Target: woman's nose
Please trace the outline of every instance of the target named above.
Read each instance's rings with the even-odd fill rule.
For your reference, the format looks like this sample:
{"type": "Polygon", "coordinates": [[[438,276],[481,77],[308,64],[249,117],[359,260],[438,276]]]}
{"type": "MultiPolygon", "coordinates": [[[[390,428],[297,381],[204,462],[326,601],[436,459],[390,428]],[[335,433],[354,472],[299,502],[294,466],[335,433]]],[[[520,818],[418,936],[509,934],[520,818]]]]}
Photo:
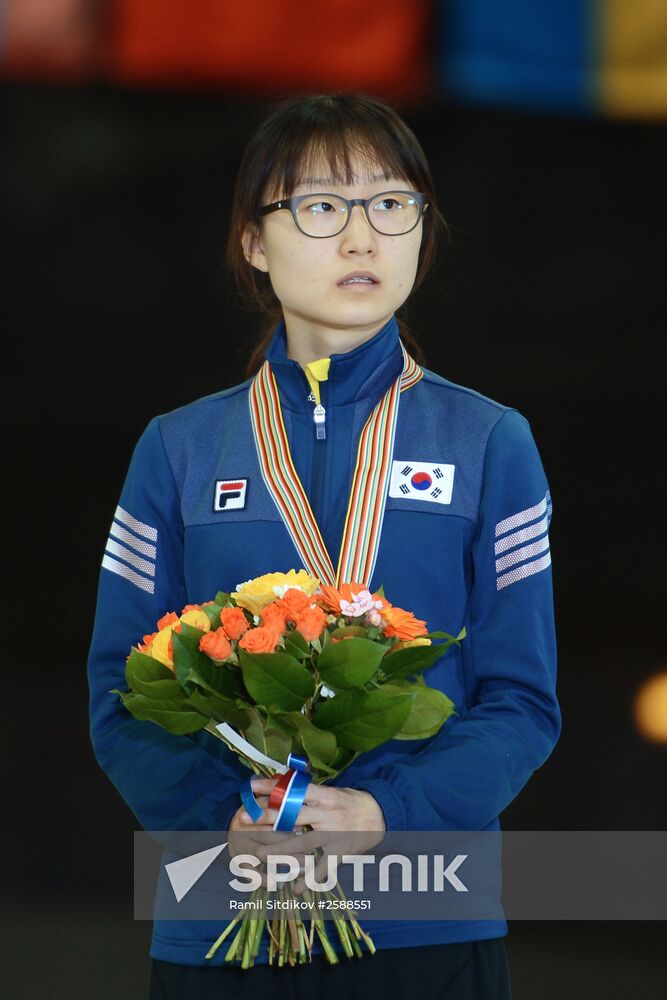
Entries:
{"type": "Polygon", "coordinates": [[[366,245],[375,245],[375,232],[369,223],[364,211],[363,205],[355,205],[352,209],[349,221],[342,234],[344,238],[344,242],[362,243],[366,245]]]}

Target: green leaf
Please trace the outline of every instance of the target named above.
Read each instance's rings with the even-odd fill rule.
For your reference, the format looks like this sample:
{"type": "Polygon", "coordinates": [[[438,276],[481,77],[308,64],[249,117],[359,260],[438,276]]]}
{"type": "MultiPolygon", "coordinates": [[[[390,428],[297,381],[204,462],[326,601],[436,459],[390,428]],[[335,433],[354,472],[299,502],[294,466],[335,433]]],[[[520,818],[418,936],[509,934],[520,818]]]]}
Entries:
{"type": "Polygon", "coordinates": [[[310,651],[309,643],[298,629],[294,629],[289,632],[287,636],[294,645],[302,651],[309,655],[310,651]]]}
{"type": "Polygon", "coordinates": [[[431,667],[439,658],[445,654],[451,643],[444,643],[437,645],[423,645],[405,648],[387,654],[383,660],[381,668],[386,678],[390,680],[414,675],[431,667]]]}
{"type": "Polygon", "coordinates": [[[192,659],[187,678],[188,682],[215,694],[219,694],[228,699],[233,699],[239,696],[240,690],[236,669],[226,664],[216,664],[207,656],[199,651],[192,659]]]}
{"type": "Polygon", "coordinates": [[[315,725],[334,734],[340,746],[361,751],[368,751],[392,738],[402,727],[411,709],[414,694],[386,694],[381,691],[363,692],[353,689],[341,693],[318,706],[312,719],[315,725]]]}
{"type": "Polygon", "coordinates": [[[414,696],[411,710],[399,732],[395,734],[394,739],[425,739],[436,734],[450,715],[454,713],[454,704],[443,692],[423,684],[423,678],[419,678],[422,683],[412,683],[406,680],[401,680],[383,685],[381,690],[393,694],[399,695],[409,692],[413,692],[414,696]]]}
{"type": "Polygon", "coordinates": [[[231,599],[231,593],[221,592],[223,591],[218,591],[215,596],[214,600],[216,604],[222,607],[229,606],[235,606],[235,602],[231,599]]]}
{"type": "Polygon", "coordinates": [[[185,622],[181,622],[181,631],[175,634],[179,635],[184,638],[196,638],[198,642],[205,633],[204,630],[185,622]]]}
{"type": "Polygon", "coordinates": [[[208,692],[195,688],[187,700],[204,716],[219,722],[225,722],[238,729],[244,729],[250,723],[250,717],[248,709],[236,701],[216,693],[208,692]]]}
{"type": "Polygon", "coordinates": [[[353,763],[360,754],[360,752],[343,747],[339,747],[336,755],[331,762],[330,767],[338,774],[353,763]]]}
{"type": "Polygon", "coordinates": [[[276,723],[296,734],[302,750],[314,770],[325,772],[331,777],[337,774],[338,770],[330,766],[339,751],[335,736],[331,733],[319,728],[301,712],[296,711],[291,713],[279,712],[273,713],[270,718],[275,719],[276,723]]]}
{"type": "Polygon", "coordinates": [[[170,679],[166,679],[151,681],[146,681],[140,676],[138,672],[134,673],[132,691],[140,693],[151,699],[159,700],[177,698],[181,692],[181,687],[172,673],[170,679]]]}
{"type": "Polygon", "coordinates": [[[220,625],[220,613],[222,609],[218,604],[214,603],[215,604],[207,604],[200,609],[206,614],[210,622],[212,630],[214,630],[220,625]]]}
{"type": "Polygon", "coordinates": [[[208,720],[196,711],[190,710],[188,701],[185,697],[157,700],[150,699],[142,694],[131,692],[124,692],[114,689],[113,693],[119,694],[123,703],[130,713],[138,720],[154,722],[171,733],[177,735],[182,735],[198,731],[206,726],[208,720]]]}
{"type": "Polygon", "coordinates": [[[344,625],[337,628],[331,632],[331,638],[342,638],[346,636],[359,637],[367,638],[368,634],[367,628],[357,625],[344,625]]]}
{"type": "Polygon", "coordinates": [[[257,749],[281,763],[286,763],[288,757],[292,750],[292,735],[285,732],[283,728],[269,715],[267,719],[258,708],[251,705],[248,709],[248,722],[244,729],[245,738],[257,749]]]}
{"type": "Polygon", "coordinates": [[[328,644],[317,661],[317,669],[323,681],[334,690],[350,688],[359,688],[374,676],[386,652],[386,647],[365,638],[352,638],[336,643],[328,644]]]}
{"type": "Polygon", "coordinates": [[[239,650],[240,664],[245,685],[250,695],[257,704],[265,706],[269,709],[275,708],[289,711],[300,709],[308,698],[312,697],[315,689],[315,680],[313,674],[295,658],[283,652],[251,654],[244,650],[239,650]]]}
{"type": "Polygon", "coordinates": [[[175,675],[181,687],[186,693],[190,693],[192,685],[189,681],[189,675],[196,656],[199,652],[198,647],[199,640],[180,633],[172,632],[172,645],[175,675]]]}
{"type": "Polygon", "coordinates": [[[136,684],[135,679],[139,678],[141,682],[146,683],[174,679],[174,674],[166,665],[148,655],[133,649],[126,663],[125,672],[125,677],[128,688],[135,689],[136,684]]]}
{"type": "Polygon", "coordinates": [[[459,643],[462,639],[466,637],[466,630],[463,626],[457,637],[454,637],[448,633],[442,631],[438,631],[427,633],[425,637],[430,638],[441,638],[450,640],[450,644],[453,642],[459,643]]]}
{"type": "Polygon", "coordinates": [[[311,653],[308,643],[298,630],[293,630],[284,636],[285,652],[299,660],[303,660],[308,659],[311,653]]]}

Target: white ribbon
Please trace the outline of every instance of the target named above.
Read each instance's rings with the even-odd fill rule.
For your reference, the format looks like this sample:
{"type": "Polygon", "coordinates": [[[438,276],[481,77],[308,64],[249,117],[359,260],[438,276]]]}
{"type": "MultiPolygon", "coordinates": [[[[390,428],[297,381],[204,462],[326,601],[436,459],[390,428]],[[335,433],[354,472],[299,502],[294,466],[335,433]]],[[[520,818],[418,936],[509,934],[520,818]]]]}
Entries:
{"type": "Polygon", "coordinates": [[[217,730],[231,743],[246,756],[257,762],[271,767],[281,774],[286,773],[289,769],[286,765],[271,758],[258,750],[242,737],[230,726],[226,722],[216,726],[217,730]]]}

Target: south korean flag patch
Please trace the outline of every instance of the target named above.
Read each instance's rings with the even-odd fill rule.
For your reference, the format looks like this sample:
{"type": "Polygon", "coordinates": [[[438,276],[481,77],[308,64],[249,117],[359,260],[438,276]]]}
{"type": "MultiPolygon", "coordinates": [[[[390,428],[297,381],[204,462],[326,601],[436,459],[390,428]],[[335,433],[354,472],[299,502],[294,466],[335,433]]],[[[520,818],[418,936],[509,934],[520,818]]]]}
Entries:
{"type": "Polygon", "coordinates": [[[417,499],[442,504],[451,504],[453,488],[455,466],[451,464],[433,464],[415,461],[393,461],[389,492],[389,497],[417,499]]]}
{"type": "Polygon", "coordinates": [[[222,512],[234,509],[243,509],[245,505],[247,486],[247,479],[238,479],[234,480],[218,480],[215,484],[214,501],[213,508],[215,512],[222,512]]]}

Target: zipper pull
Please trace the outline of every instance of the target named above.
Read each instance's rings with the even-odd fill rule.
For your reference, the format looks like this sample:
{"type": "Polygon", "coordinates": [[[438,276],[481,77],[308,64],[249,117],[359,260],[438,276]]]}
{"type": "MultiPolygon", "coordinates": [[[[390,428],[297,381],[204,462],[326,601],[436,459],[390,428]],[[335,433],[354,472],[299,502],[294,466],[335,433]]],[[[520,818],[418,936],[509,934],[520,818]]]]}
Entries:
{"type": "Polygon", "coordinates": [[[325,425],[326,413],[325,409],[321,404],[317,404],[314,409],[313,414],[316,432],[316,440],[322,440],[326,439],[326,432],[325,425]]]}
{"type": "MultiPolygon", "coordinates": [[[[317,404],[314,408],[313,413],[317,440],[326,440],[326,429],[325,425],[326,415],[326,410],[321,404],[317,404]]],[[[307,398],[309,402],[316,403],[315,394],[311,391],[307,398]]]]}

